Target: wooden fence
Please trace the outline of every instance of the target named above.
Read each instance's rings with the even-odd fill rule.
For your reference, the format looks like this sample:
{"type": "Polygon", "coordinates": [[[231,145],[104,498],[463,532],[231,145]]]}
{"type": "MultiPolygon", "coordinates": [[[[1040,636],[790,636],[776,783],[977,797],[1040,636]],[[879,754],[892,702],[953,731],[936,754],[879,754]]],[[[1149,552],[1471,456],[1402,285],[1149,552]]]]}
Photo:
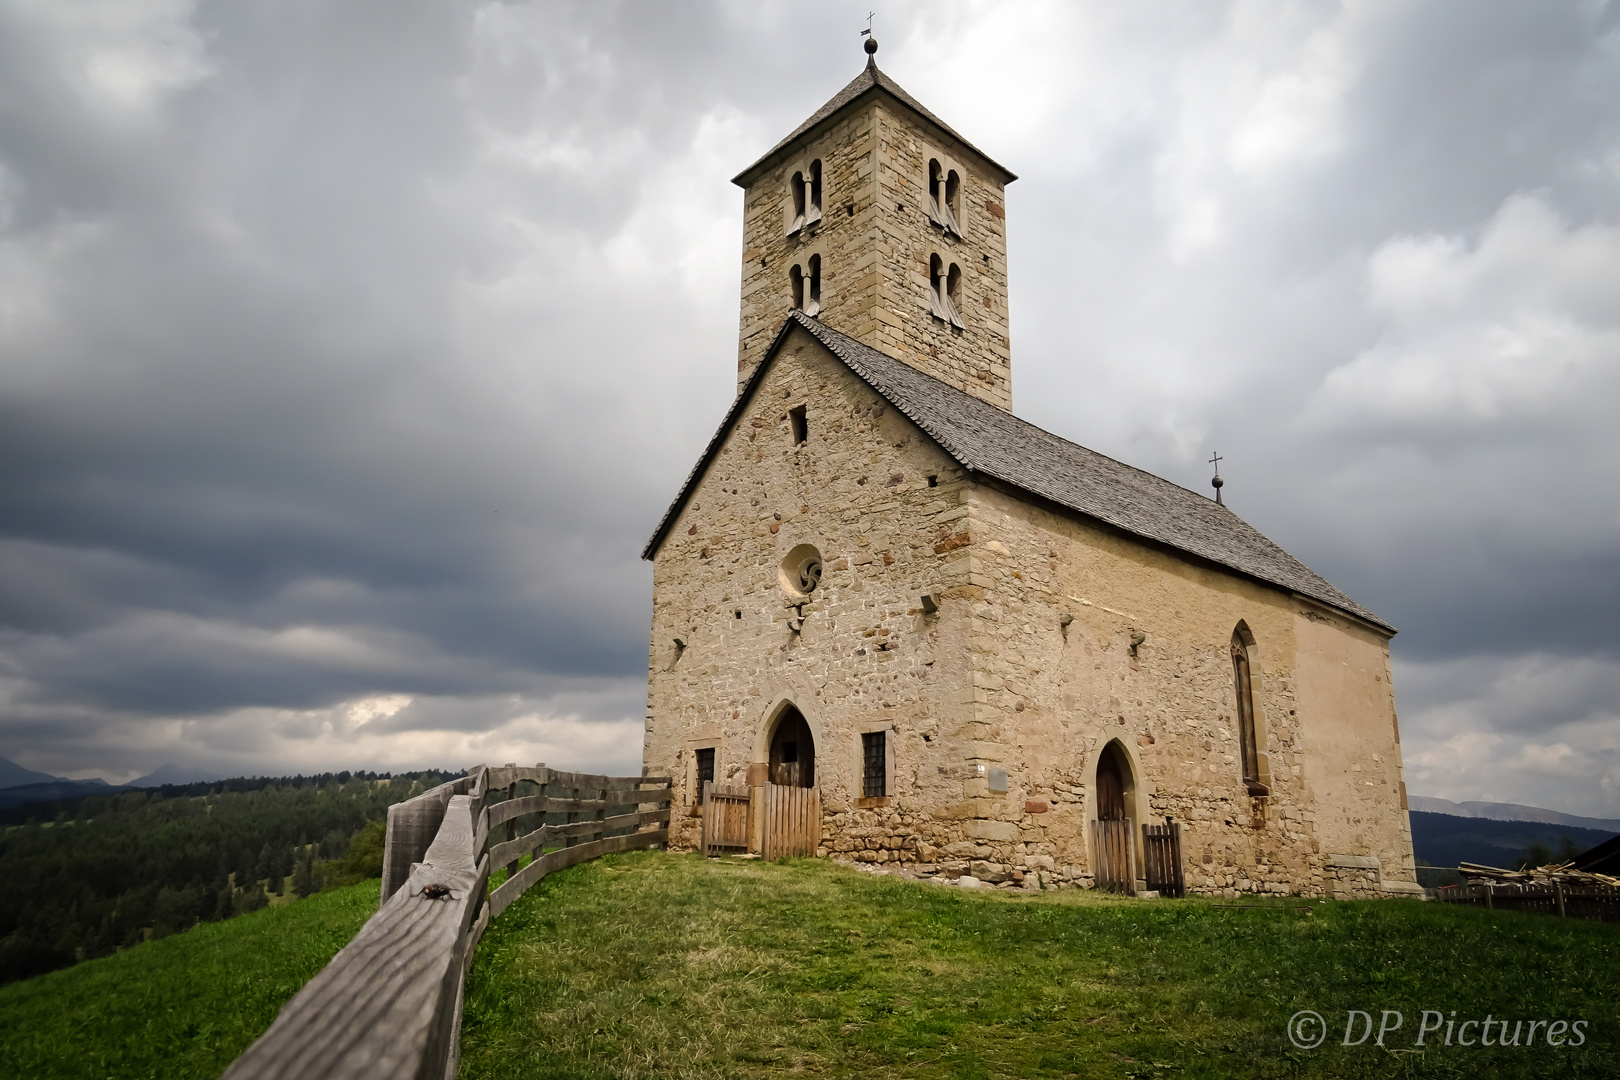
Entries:
{"type": "Polygon", "coordinates": [[[705,857],[747,851],[749,846],[750,789],[745,786],[724,786],[706,780],[702,810],[702,850],[705,857]]]}
{"type": "Polygon", "coordinates": [[[1119,820],[1094,820],[1091,824],[1095,887],[1129,895],[1135,892],[1135,870],[1132,823],[1129,819],[1119,820]]]}
{"type": "Polygon", "coordinates": [[[1591,921],[1620,922],[1620,889],[1600,886],[1569,886],[1556,883],[1549,885],[1518,886],[1514,885],[1468,884],[1438,889],[1440,900],[1448,903],[1508,910],[1531,911],[1591,921]]]}
{"type": "Polygon", "coordinates": [[[1161,897],[1180,898],[1185,896],[1184,870],[1182,865],[1180,823],[1170,822],[1162,826],[1143,825],[1143,856],[1147,890],[1160,892],[1161,897]]]}
{"type": "Polygon", "coordinates": [[[605,854],[667,844],[671,793],[668,777],[610,777],[510,766],[473,768],[467,775],[389,809],[380,909],[354,939],[283,1008],[274,1023],[224,1074],[226,1080],[399,1078],[453,1080],[457,1069],[463,981],[479,938],[488,924],[529,887],[553,871],[605,854]],[[492,866],[507,866],[509,878],[492,892],[486,888],[492,866]]]}
{"type": "Polygon", "coordinates": [[[763,813],[763,841],[761,847],[761,857],[767,861],[790,856],[814,856],[820,841],[821,807],[819,788],[807,788],[766,783],[762,791],[763,813]]]}

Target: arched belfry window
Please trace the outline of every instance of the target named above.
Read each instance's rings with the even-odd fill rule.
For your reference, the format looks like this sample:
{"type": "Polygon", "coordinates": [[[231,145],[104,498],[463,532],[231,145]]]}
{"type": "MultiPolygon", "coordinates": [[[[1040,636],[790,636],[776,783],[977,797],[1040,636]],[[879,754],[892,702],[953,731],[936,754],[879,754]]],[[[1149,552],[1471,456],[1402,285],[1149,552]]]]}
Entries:
{"type": "Polygon", "coordinates": [[[804,266],[795,265],[789,269],[789,280],[792,293],[793,307],[813,317],[818,316],[821,309],[821,258],[819,254],[812,254],[804,266]]]}
{"type": "Polygon", "coordinates": [[[792,235],[822,219],[823,192],[822,163],[819,159],[809,163],[806,168],[794,172],[789,181],[790,196],[792,204],[792,215],[786,234],[792,235]]]}
{"type": "Polygon", "coordinates": [[[1231,643],[1242,772],[1242,778],[1250,795],[1264,795],[1268,793],[1260,778],[1258,740],[1253,688],[1254,637],[1245,624],[1240,623],[1234,632],[1231,643]]]}
{"type": "Polygon", "coordinates": [[[960,174],[956,171],[943,164],[936,158],[930,158],[928,168],[928,208],[930,221],[958,238],[962,236],[959,219],[960,174]]]}
{"type": "Polygon", "coordinates": [[[810,163],[805,185],[806,189],[805,194],[805,224],[809,225],[820,221],[822,216],[823,192],[822,163],[819,159],[810,163]]]}
{"type": "Polygon", "coordinates": [[[961,284],[961,271],[959,265],[952,263],[947,265],[939,255],[935,253],[930,260],[930,296],[933,316],[959,329],[965,329],[958,304],[961,284]]]}

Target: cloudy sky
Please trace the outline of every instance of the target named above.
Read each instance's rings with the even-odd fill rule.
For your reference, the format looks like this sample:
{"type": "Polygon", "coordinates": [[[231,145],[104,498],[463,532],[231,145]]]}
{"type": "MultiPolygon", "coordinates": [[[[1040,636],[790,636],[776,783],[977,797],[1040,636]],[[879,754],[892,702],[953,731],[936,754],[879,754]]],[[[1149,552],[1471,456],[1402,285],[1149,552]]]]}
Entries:
{"type": "Polygon", "coordinates": [[[169,761],[228,774],[519,760],[626,771],[638,765],[651,573],[636,554],[733,393],[741,223],[733,175],[856,75],[870,6],[886,72],[1023,178],[1008,191],[1016,409],[1063,435],[1203,491],[1218,446],[1233,509],[1403,631],[1393,644],[1410,791],[1620,817],[1620,55],[1620,6],[1595,0],[1305,3],[464,3],[403,0],[196,4],[178,0],[0,0],[0,755],[52,773],[125,780],[169,761]]]}

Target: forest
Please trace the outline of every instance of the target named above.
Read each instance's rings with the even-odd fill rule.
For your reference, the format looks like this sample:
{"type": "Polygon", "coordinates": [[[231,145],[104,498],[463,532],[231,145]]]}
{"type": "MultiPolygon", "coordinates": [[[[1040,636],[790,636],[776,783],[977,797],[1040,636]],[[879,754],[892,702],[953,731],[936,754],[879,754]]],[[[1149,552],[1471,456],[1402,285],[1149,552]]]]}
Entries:
{"type": "Polygon", "coordinates": [[[129,791],[11,809],[0,818],[0,983],[21,979],[276,903],[290,903],[325,888],[333,888],[380,876],[387,807],[461,774],[431,771],[411,774],[344,773],[276,778],[248,778],[129,791]]]}

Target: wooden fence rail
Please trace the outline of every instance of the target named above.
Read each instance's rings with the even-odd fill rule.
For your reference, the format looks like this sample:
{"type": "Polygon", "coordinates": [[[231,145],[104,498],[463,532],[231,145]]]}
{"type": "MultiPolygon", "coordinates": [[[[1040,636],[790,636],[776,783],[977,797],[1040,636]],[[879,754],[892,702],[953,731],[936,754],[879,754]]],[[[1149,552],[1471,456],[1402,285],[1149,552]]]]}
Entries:
{"type": "Polygon", "coordinates": [[[1466,884],[1438,890],[1439,899],[1449,903],[1498,909],[1531,911],[1591,921],[1620,922],[1620,889],[1601,886],[1569,886],[1556,884],[1523,886],[1513,885],[1466,884]]]}
{"type": "Polygon", "coordinates": [[[668,777],[609,777],[507,765],[474,767],[468,775],[389,808],[380,909],[338,955],[284,1006],[274,1023],[223,1075],[228,1080],[399,1078],[453,1080],[457,1070],[463,981],[483,929],[527,889],[551,872],[606,854],[667,844],[672,795],[668,777]],[[509,878],[491,892],[487,887],[492,867],[509,866],[509,878]],[[539,794],[517,796],[520,785],[538,786],[539,794]],[[516,829],[526,818],[534,827],[519,836],[516,829]]]}

